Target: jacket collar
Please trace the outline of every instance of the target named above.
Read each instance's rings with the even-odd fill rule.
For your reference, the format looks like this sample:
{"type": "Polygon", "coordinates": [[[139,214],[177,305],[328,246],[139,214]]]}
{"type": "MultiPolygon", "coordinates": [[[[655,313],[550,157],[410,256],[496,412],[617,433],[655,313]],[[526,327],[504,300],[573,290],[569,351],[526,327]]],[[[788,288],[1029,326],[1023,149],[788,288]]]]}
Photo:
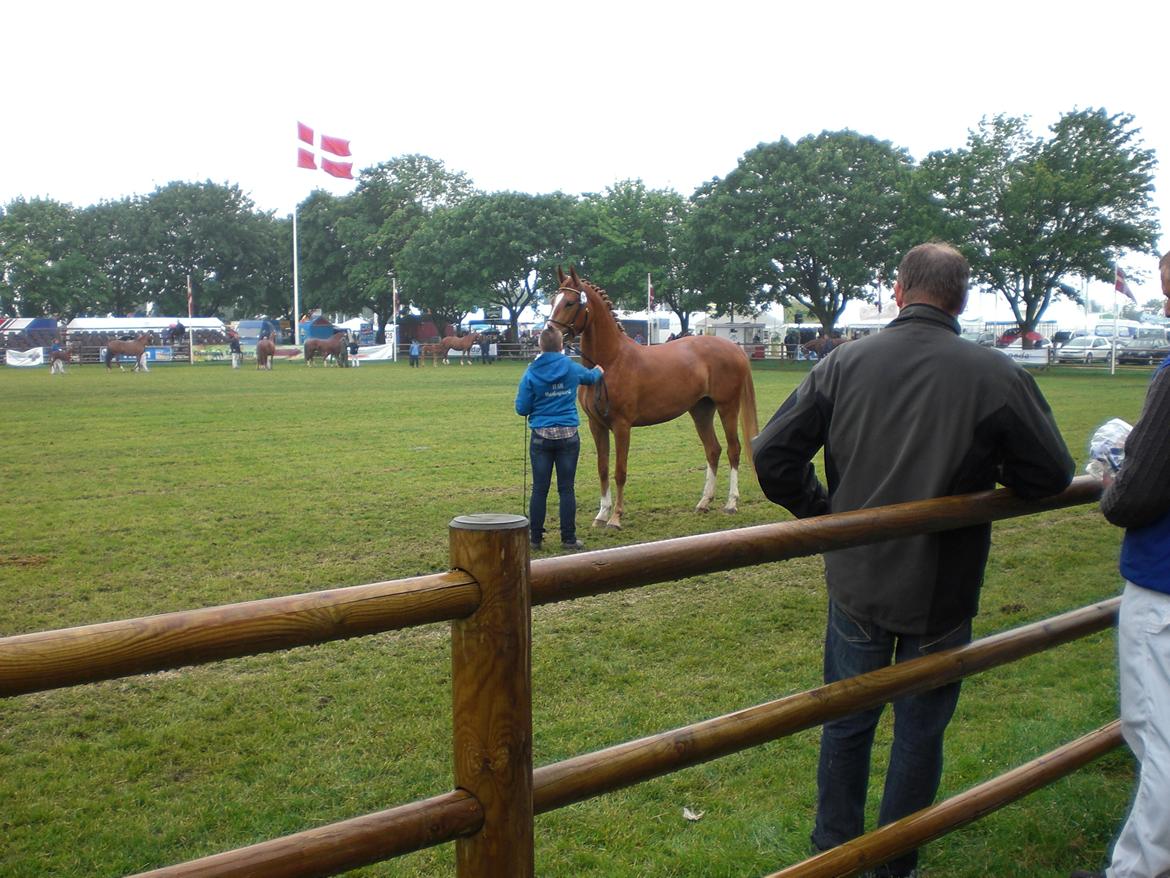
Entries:
{"type": "Polygon", "coordinates": [[[890,323],[888,328],[892,328],[900,324],[915,322],[924,322],[937,325],[948,329],[957,335],[962,332],[958,321],[955,317],[932,305],[924,303],[914,303],[904,307],[896,318],[890,323]]]}

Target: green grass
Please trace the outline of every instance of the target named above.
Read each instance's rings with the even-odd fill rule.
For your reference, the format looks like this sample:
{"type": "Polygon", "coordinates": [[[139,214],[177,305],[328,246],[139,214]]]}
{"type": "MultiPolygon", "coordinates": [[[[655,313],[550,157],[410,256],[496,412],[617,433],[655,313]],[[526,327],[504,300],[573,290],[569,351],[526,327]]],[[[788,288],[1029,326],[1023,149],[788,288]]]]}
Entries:
{"type": "MultiPolygon", "coordinates": [[[[0,636],[401,577],[447,569],[447,522],[460,513],[523,511],[527,475],[524,425],[511,408],[521,364],[499,363],[490,367],[317,369],[281,364],[270,374],[217,366],[161,366],[144,376],[73,367],[65,377],[10,369],[0,372],[4,466],[0,510],[0,636]]],[[[170,864],[400,804],[451,788],[450,657],[447,625],[435,626],[0,701],[0,875],[108,876],[170,864]]],[[[534,759],[539,765],[769,700],[818,684],[825,596],[818,557],[539,608],[534,613],[534,759]]],[[[708,876],[765,874],[804,857],[812,815],[817,734],[814,730],[537,818],[537,873],[543,876],[708,876]],[[705,813],[697,824],[682,819],[683,806],[705,813]]],[[[943,794],[952,795],[1102,724],[1117,714],[1113,637],[1104,633],[968,680],[950,733],[943,794]]],[[[1129,804],[1132,759],[1121,752],[926,849],[924,876],[1064,876],[1073,866],[1098,865],[1129,804]]],[[[1089,506],[996,524],[977,634],[1002,630],[1116,594],[1118,534],[1089,506]]],[[[739,515],[692,513],[703,483],[703,458],[688,418],[633,433],[624,531],[588,530],[597,499],[592,443],[584,442],[578,481],[580,534],[593,549],[787,519],[745,474],[739,515]]],[[[1067,369],[1038,376],[1071,448],[1082,464],[1091,429],[1113,415],[1136,420],[1149,373],[1067,369]]],[[[453,875],[452,847],[444,846],[360,871],[363,876],[453,875]]],[[[760,418],[764,423],[804,372],[769,363],[755,372],[760,418]]],[[[875,758],[875,798],[889,730],[884,721],[875,758]]]]}

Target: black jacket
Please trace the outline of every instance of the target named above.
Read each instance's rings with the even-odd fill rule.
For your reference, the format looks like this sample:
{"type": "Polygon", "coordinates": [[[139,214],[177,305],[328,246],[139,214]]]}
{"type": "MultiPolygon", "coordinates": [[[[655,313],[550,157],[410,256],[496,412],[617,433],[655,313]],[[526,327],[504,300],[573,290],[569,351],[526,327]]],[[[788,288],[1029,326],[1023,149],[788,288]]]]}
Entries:
{"type": "MultiPolygon", "coordinates": [[[[1030,499],[1063,491],[1075,467],[1049,408],[1030,374],[1002,353],[961,339],[957,322],[943,311],[925,304],[908,305],[884,331],[840,346],[816,366],[753,442],[754,467],[766,497],[802,517],[989,489],[999,482],[1030,499]],[[827,489],[820,484],[810,460],[823,445],[827,489]]],[[[990,524],[825,553],[826,579],[830,596],[851,615],[898,633],[915,634],[945,633],[975,614],[990,542],[990,524]]]]}

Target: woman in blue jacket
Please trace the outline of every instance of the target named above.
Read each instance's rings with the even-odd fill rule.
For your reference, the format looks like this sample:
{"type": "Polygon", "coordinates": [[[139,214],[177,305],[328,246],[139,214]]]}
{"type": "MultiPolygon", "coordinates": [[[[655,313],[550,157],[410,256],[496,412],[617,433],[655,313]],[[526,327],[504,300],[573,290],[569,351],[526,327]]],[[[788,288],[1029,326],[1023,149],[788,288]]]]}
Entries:
{"type": "Polygon", "coordinates": [[[601,379],[604,370],[599,366],[587,369],[564,354],[562,336],[559,330],[547,326],[540,334],[539,343],[540,353],[521,378],[515,403],[516,413],[527,417],[531,430],[530,455],[533,473],[533,483],[529,508],[530,540],[533,551],[542,546],[548,492],[554,467],[557,477],[561,542],[566,549],[581,549],[585,545],[576,538],[575,526],[576,504],[574,485],[580,446],[576,397],[578,384],[592,385],[601,379]]]}

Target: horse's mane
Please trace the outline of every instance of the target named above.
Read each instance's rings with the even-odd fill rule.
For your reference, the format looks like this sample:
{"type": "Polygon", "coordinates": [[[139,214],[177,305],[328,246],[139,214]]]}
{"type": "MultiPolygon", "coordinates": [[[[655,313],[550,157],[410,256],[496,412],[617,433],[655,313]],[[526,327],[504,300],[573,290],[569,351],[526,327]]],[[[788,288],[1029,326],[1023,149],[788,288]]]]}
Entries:
{"type": "Polygon", "coordinates": [[[614,305],[604,289],[585,279],[580,279],[581,283],[590,291],[596,294],[600,299],[608,308],[619,330],[623,335],[627,335],[626,331],[624,326],[614,313],[614,305]]]}

